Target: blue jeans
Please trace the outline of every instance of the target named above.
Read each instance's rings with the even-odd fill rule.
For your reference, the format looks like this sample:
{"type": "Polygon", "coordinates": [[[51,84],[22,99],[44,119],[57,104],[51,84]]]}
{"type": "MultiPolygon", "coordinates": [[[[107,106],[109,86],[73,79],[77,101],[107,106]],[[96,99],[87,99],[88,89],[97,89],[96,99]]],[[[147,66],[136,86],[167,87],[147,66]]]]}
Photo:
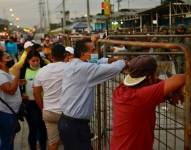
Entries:
{"type": "Polygon", "coordinates": [[[91,144],[91,135],[89,126],[88,122],[79,122],[81,121],[67,119],[62,116],[61,117],[59,121],[58,128],[61,140],[62,140],[64,146],[64,150],[93,150],[91,144]]]}
{"type": "Polygon", "coordinates": [[[13,150],[14,145],[15,129],[15,125],[16,119],[17,119],[15,115],[3,112],[0,111],[0,150],[13,150]]]}

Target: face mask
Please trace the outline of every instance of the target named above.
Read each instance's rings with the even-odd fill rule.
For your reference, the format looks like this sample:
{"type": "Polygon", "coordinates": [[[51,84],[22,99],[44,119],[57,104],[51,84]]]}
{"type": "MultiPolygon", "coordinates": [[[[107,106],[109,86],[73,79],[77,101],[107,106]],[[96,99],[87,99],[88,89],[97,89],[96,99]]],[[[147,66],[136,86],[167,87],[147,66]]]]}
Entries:
{"type": "Polygon", "coordinates": [[[30,65],[30,67],[32,70],[36,70],[41,66],[39,65],[35,67],[34,67],[30,65]]]}
{"type": "Polygon", "coordinates": [[[10,68],[15,64],[14,60],[12,59],[10,60],[6,63],[6,65],[9,69],[10,68]]]}
{"type": "Polygon", "coordinates": [[[98,54],[94,53],[95,54],[91,54],[91,56],[89,60],[90,63],[97,63],[98,59],[98,54]]]}
{"type": "Polygon", "coordinates": [[[46,57],[45,56],[44,52],[40,51],[39,53],[42,58],[46,57]]]}

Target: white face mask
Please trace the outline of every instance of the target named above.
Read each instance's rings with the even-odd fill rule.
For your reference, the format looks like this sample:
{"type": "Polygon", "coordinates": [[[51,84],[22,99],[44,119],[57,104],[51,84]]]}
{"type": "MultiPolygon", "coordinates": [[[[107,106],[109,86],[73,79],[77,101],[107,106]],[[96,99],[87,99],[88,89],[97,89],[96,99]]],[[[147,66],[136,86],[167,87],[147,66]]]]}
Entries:
{"type": "Polygon", "coordinates": [[[39,52],[40,56],[44,58],[45,56],[44,52],[42,51],[39,52]]]}
{"type": "Polygon", "coordinates": [[[41,65],[39,65],[35,67],[34,67],[30,65],[30,67],[32,70],[36,70],[41,67],[39,66],[41,65]]]}

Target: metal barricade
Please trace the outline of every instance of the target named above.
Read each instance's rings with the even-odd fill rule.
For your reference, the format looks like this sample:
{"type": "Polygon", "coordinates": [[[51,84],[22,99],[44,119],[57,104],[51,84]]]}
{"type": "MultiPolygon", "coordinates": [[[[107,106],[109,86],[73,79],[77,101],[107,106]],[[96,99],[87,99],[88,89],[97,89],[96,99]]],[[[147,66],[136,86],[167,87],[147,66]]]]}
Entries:
{"type": "MultiPolygon", "coordinates": [[[[112,40],[98,40],[98,48],[100,55],[104,54],[105,56],[116,55],[124,56],[125,55],[167,55],[165,54],[172,55],[170,54],[176,55],[180,55],[180,52],[164,52],[160,53],[154,52],[151,53],[147,52],[126,52],[118,53],[112,54],[114,53],[108,53],[107,51],[101,52],[101,44],[111,45],[116,44],[121,44],[125,45],[142,47],[147,48],[156,48],[175,49],[179,49],[183,51],[186,59],[186,81],[185,90],[184,105],[178,105],[174,106],[167,102],[161,104],[157,107],[156,112],[156,118],[157,116],[155,131],[155,135],[154,150],[191,150],[191,78],[191,60],[190,54],[188,48],[182,45],[167,43],[140,42],[122,41],[112,40]]],[[[92,139],[92,143],[95,150],[108,150],[109,148],[110,138],[112,130],[112,93],[116,86],[124,79],[124,75],[121,74],[116,77],[102,84],[97,86],[96,101],[96,105],[94,117],[92,119],[91,124],[91,128],[95,135],[92,139]]]]}
{"type": "Polygon", "coordinates": [[[74,45],[77,40],[84,39],[90,39],[91,37],[92,36],[80,35],[64,35],[64,45],[67,46],[74,46],[74,45]]]}

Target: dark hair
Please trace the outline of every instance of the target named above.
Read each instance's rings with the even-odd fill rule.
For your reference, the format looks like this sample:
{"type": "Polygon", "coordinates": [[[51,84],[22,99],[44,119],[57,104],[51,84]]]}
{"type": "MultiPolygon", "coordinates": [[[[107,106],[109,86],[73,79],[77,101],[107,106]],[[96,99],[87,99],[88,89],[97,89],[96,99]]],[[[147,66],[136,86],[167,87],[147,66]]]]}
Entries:
{"type": "Polygon", "coordinates": [[[14,37],[12,36],[11,35],[9,39],[13,41],[14,41],[14,37]]]}
{"type": "Polygon", "coordinates": [[[182,30],[182,32],[180,34],[186,33],[187,30],[185,25],[183,24],[179,24],[176,29],[175,32],[177,34],[179,34],[178,30],[182,30]]]}
{"type": "Polygon", "coordinates": [[[28,35],[26,39],[26,41],[32,41],[33,40],[33,36],[29,35],[28,35]]]}
{"type": "Polygon", "coordinates": [[[40,67],[42,67],[46,65],[44,61],[41,57],[39,53],[39,52],[34,49],[31,49],[27,55],[26,59],[22,68],[21,67],[21,71],[20,78],[23,79],[24,79],[26,71],[26,69],[30,67],[29,60],[33,57],[38,57],[40,60],[40,67]]]}
{"type": "Polygon", "coordinates": [[[56,61],[63,61],[65,57],[65,52],[66,54],[65,47],[64,46],[58,43],[54,43],[51,50],[51,54],[54,58],[56,61]]]}
{"type": "Polygon", "coordinates": [[[84,39],[76,41],[74,48],[75,49],[74,53],[74,57],[79,58],[80,58],[81,53],[83,53],[88,52],[88,48],[86,44],[91,42],[91,39],[84,39]]]}
{"type": "Polygon", "coordinates": [[[132,59],[128,62],[128,70],[131,77],[135,78],[144,77],[142,76],[147,76],[151,75],[155,73],[157,69],[157,63],[155,59],[151,56],[143,55],[139,55],[141,56],[138,56],[132,59]]]}
{"type": "Polygon", "coordinates": [[[33,43],[34,45],[30,48],[32,49],[39,50],[37,49],[42,48],[42,46],[41,45],[37,43],[33,43]]]}
{"type": "Polygon", "coordinates": [[[45,33],[44,38],[50,38],[50,37],[47,33],[46,35],[45,33]]]}

